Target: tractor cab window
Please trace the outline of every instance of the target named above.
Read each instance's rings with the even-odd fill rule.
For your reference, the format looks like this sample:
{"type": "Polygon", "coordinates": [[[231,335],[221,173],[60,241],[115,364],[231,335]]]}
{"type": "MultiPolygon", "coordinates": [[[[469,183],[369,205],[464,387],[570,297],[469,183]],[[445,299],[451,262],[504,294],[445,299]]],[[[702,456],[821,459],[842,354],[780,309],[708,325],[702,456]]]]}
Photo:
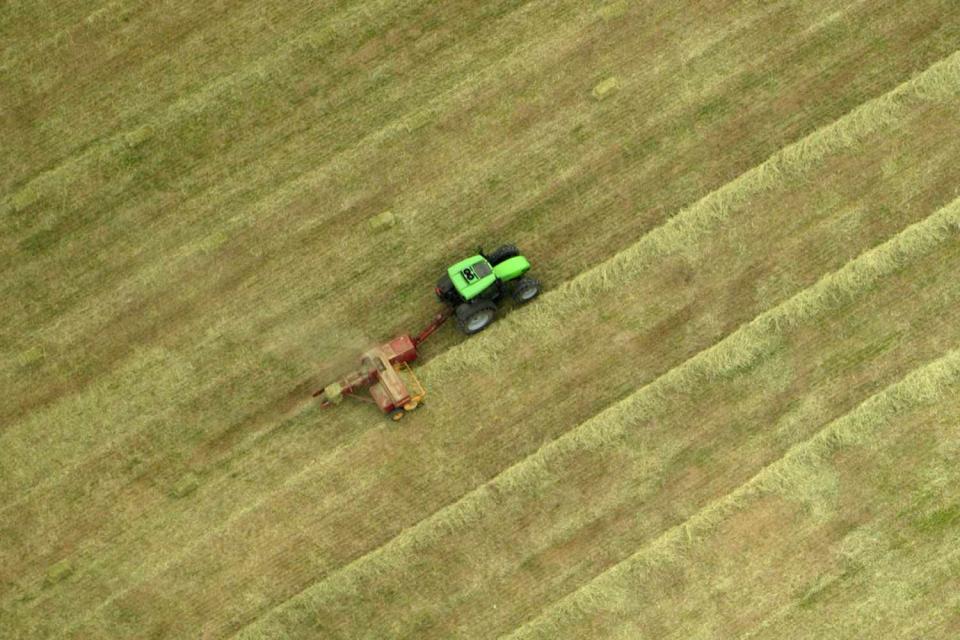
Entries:
{"type": "Polygon", "coordinates": [[[463,270],[466,272],[472,272],[470,277],[464,272],[465,279],[469,282],[472,282],[476,280],[481,280],[490,274],[492,270],[489,264],[486,260],[482,260],[475,263],[470,268],[463,270]]]}

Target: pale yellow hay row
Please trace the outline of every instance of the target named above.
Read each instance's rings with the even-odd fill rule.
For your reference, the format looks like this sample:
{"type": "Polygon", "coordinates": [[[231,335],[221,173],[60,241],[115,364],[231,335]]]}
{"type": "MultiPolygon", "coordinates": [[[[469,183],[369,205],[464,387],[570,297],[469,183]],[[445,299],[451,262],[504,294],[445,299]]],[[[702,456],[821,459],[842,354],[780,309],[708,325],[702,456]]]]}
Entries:
{"type": "Polygon", "coordinates": [[[532,329],[542,333],[556,329],[570,312],[588,307],[593,296],[616,289],[623,291],[651,265],[669,255],[681,254],[717,228],[747,200],[784,182],[801,178],[807,171],[825,158],[841,150],[855,148],[867,137],[892,126],[909,111],[923,103],[946,101],[960,96],[960,52],[956,52],[885,94],[862,105],[843,117],[779,151],[764,162],[708,195],[641,238],[638,242],[540,298],[537,303],[505,318],[476,338],[456,346],[431,361],[427,376],[434,379],[446,377],[456,371],[491,363],[526,339],[532,329]]]}
{"type": "MultiPolygon", "coordinates": [[[[611,265],[633,260],[648,261],[652,258],[647,252],[662,246],[664,237],[683,244],[697,241],[716,226],[715,206],[723,204],[739,203],[748,196],[773,187],[778,179],[797,175],[831,153],[856,144],[864,137],[891,124],[909,109],[925,99],[940,99],[955,92],[958,56],[954,55],[885,95],[855,110],[843,118],[780,152],[762,165],[734,181],[746,192],[726,186],[675,217],[638,243],[646,250],[638,250],[636,245],[576,279],[570,285],[546,294],[538,304],[515,316],[527,315],[526,325],[537,326],[545,316],[553,316],[547,323],[556,326],[556,313],[566,313],[574,308],[570,297],[589,297],[595,289],[583,284],[598,280],[606,282],[611,265]],[[845,143],[833,145],[815,142],[825,136],[825,132],[839,133],[845,143]],[[946,82],[953,83],[950,90],[925,93],[928,87],[939,87],[947,65],[946,82]],[[791,172],[771,171],[769,167],[794,166],[796,156],[804,160],[791,172]],[[691,224],[703,220],[705,214],[710,223],[705,229],[691,224]],[[815,155],[803,151],[810,148],[818,150],[815,155]]],[[[502,487],[524,486],[526,477],[535,482],[547,467],[545,456],[574,451],[582,447],[599,446],[614,440],[624,427],[616,419],[641,408],[650,398],[638,400],[635,394],[626,400],[633,399],[637,405],[621,404],[602,414],[607,419],[588,421],[590,428],[578,429],[557,441],[549,454],[542,450],[535,453],[520,467],[495,480],[502,487]]],[[[711,349],[688,362],[697,364],[691,377],[721,375],[748,364],[773,348],[776,342],[767,335],[758,340],[750,339],[784,321],[783,314],[769,317],[766,313],[750,324],[759,323],[751,334],[743,330],[731,336],[723,350],[711,349]]],[[[499,341],[480,336],[431,361],[422,370],[425,376],[437,378],[445,377],[457,362],[464,362],[471,353],[481,359],[484,349],[480,344],[499,341]]],[[[646,392],[651,397],[679,383],[681,387],[687,384],[677,372],[678,367],[646,392]]],[[[449,517],[446,527],[471,520],[471,500],[466,500],[456,511],[441,511],[449,517]]],[[[793,303],[788,309],[799,321],[818,310],[806,308],[810,301],[809,296],[793,303]]],[[[866,277],[876,279],[900,265],[884,259],[878,262],[866,277]]],[[[845,283],[824,288],[833,295],[843,288],[863,284],[859,275],[851,281],[842,272],[836,276],[845,283]]],[[[286,481],[285,487],[294,486],[312,473],[312,468],[308,467],[286,481]]],[[[939,241],[917,244],[916,251],[928,250],[939,241]]],[[[913,233],[905,232],[903,243],[912,243],[913,233]]],[[[631,273],[634,278],[642,275],[642,269],[635,268],[631,273]]],[[[871,263],[877,257],[867,253],[863,259],[871,263]]],[[[500,324],[520,325],[520,320],[508,320],[500,324]]],[[[935,224],[938,216],[934,216],[926,223],[935,224]]],[[[517,333],[527,335],[522,325],[517,333]]],[[[824,304],[818,309],[825,310],[832,305],[824,304]]],[[[337,456],[333,454],[323,459],[328,461],[337,456]]]]}
{"type": "MultiPolygon", "coordinates": [[[[558,463],[585,450],[617,446],[627,428],[669,410],[670,398],[693,389],[715,377],[731,374],[761,359],[775,347],[785,329],[817,317],[865,293],[882,278],[953,240],[960,234],[960,198],[928,218],[913,225],[885,243],[870,250],[777,307],[761,315],[719,343],[697,355],[518,462],[488,482],[406,530],[377,549],[339,569],[294,598],[282,604],[245,630],[241,637],[274,637],[297,627],[300,614],[320,609],[325,601],[341,593],[359,593],[367,582],[393,565],[411,557],[441,537],[470,526],[493,509],[504,492],[521,493],[553,478],[558,463]]],[[[791,450],[780,462],[747,485],[750,492],[780,489],[796,479],[790,475],[805,470],[810,458],[825,455],[818,441],[835,448],[870,434],[876,415],[867,411],[881,400],[873,399],[845,418],[841,430],[833,425],[799,449],[791,450]]],[[[930,375],[913,374],[904,383],[907,387],[891,387],[883,396],[882,410],[894,410],[901,395],[907,403],[928,402],[941,397],[948,377],[960,372],[960,355],[955,356],[956,371],[948,366],[954,361],[947,360],[942,368],[924,368],[930,375]]],[[[709,521],[717,520],[736,506],[744,488],[709,511],[709,521]]]]}
{"type": "Polygon", "coordinates": [[[719,524],[760,496],[771,494],[790,496],[804,491],[802,485],[810,468],[826,463],[836,451],[877,437],[890,421],[906,412],[933,404],[957,392],[960,381],[960,350],[955,350],[935,361],[915,370],[901,380],[865,401],[850,413],[834,421],[811,438],[792,447],[783,457],[766,467],[740,487],[710,504],[685,522],[674,527],[581,587],[552,604],[538,616],[510,634],[509,638],[556,638],[562,626],[602,611],[615,612],[629,596],[631,580],[642,571],[661,565],[675,562],[684,557],[689,546],[708,534],[719,524]]]}

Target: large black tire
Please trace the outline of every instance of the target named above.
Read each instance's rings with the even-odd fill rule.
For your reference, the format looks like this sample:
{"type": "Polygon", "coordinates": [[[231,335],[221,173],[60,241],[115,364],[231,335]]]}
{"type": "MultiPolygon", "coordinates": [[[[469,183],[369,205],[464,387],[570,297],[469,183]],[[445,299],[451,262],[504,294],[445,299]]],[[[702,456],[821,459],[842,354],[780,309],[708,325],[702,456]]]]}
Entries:
{"type": "Polygon", "coordinates": [[[524,304],[532,300],[539,295],[541,287],[540,282],[533,278],[525,276],[519,279],[515,284],[512,296],[515,302],[519,304],[524,304]]]}
{"type": "Polygon", "coordinates": [[[496,304],[489,300],[481,299],[459,305],[456,309],[457,322],[458,326],[462,332],[468,335],[472,335],[481,331],[491,324],[495,320],[497,307],[496,304]]]}
{"type": "Polygon", "coordinates": [[[444,274],[438,281],[436,291],[437,296],[441,301],[452,305],[457,303],[459,296],[456,292],[455,288],[448,274],[444,274]]]}
{"type": "Polygon", "coordinates": [[[502,245],[486,256],[486,258],[491,265],[494,266],[511,258],[520,255],[518,248],[515,245],[510,244],[506,245],[502,245]]]}

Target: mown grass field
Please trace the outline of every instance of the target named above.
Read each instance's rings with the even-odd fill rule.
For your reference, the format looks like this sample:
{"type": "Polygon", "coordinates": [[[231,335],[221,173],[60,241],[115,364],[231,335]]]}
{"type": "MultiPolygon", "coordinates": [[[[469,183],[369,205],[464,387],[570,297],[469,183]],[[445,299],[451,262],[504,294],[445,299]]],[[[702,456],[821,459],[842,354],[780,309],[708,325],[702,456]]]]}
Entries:
{"type": "Polygon", "coordinates": [[[960,99],[960,9],[953,0],[572,2],[374,0],[370,2],[39,2],[0,5],[0,638],[955,638],[960,636],[960,99]],[[309,393],[354,365],[360,349],[422,325],[436,309],[432,285],[449,262],[504,241],[520,244],[547,290],[534,304],[506,311],[492,328],[466,341],[449,325],[424,346],[418,373],[430,392],[426,406],[395,425],[361,402],[321,411],[309,393]],[[388,209],[397,224],[375,231],[368,221],[388,209]]]}

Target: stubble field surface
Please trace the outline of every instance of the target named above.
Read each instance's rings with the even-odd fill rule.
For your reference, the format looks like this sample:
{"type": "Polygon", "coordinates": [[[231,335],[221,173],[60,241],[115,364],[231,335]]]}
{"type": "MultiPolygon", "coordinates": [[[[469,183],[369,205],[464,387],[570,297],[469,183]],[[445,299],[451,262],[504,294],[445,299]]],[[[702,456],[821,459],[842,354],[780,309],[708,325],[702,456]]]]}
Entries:
{"type": "Polygon", "coordinates": [[[952,0],[635,2],[278,2],[7,2],[0,12],[0,638],[956,638],[960,630],[960,11],[952,0]],[[466,340],[449,325],[424,345],[417,372],[429,393],[425,406],[394,424],[360,401],[322,411],[309,393],[351,368],[363,348],[418,327],[436,311],[433,283],[450,262],[503,241],[519,244],[546,291],[527,307],[506,304],[493,327],[466,340]],[[375,229],[370,220],[389,209],[397,222],[375,229]]]}

